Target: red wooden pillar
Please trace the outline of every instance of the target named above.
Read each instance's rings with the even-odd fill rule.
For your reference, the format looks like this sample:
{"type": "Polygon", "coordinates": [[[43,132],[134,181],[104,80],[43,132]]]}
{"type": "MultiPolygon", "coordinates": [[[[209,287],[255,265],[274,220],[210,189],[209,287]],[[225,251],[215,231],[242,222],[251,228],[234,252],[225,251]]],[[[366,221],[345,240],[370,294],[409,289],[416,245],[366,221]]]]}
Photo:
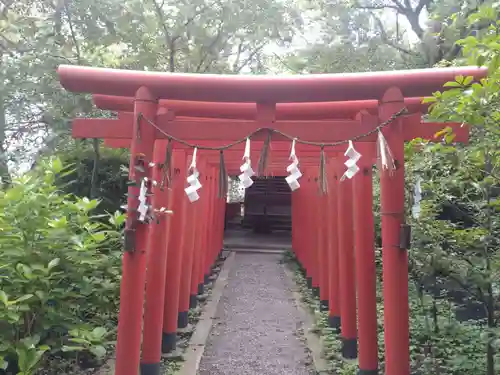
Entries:
{"type": "Polygon", "coordinates": [[[188,202],[186,209],[186,223],[185,230],[183,234],[185,238],[183,245],[183,254],[180,284],[180,289],[178,315],[178,328],[186,328],[188,324],[188,317],[190,297],[191,281],[193,267],[193,263],[195,238],[195,216],[198,209],[200,208],[199,201],[194,202],[188,202]]]}
{"type": "Polygon", "coordinates": [[[219,236],[219,241],[216,255],[218,259],[221,256],[224,246],[225,222],[225,218],[227,206],[227,200],[225,196],[222,200],[221,198],[220,207],[220,217],[219,221],[220,225],[219,236]]]}
{"type": "Polygon", "coordinates": [[[214,266],[221,253],[223,245],[224,227],[225,216],[226,196],[221,198],[217,198],[217,202],[216,205],[217,209],[216,218],[216,233],[212,258],[212,267],[214,266]]]}
{"type": "Polygon", "coordinates": [[[311,262],[310,237],[308,213],[309,186],[310,183],[309,178],[304,172],[304,177],[301,178],[302,185],[300,189],[301,190],[300,194],[299,211],[300,218],[299,220],[300,226],[298,229],[300,232],[300,244],[302,259],[307,284],[311,289],[312,285],[311,262]]]}
{"type": "Polygon", "coordinates": [[[213,268],[219,257],[221,253],[223,247],[224,227],[226,197],[221,198],[217,197],[216,204],[216,215],[214,223],[215,225],[214,229],[215,231],[214,241],[212,254],[211,258],[211,267],[213,268]]]}
{"type": "Polygon", "coordinates": [[[317,297],[321,300],[320,292],[323,279],[323,271],[321,261],[322,256],[321,247],[321,225],[320,204],[320,196],[318,178],[319,171],[318,168],[313,168],[314,178],[311,188],[311,196],[312,200],[311,205],[311,217],[314,221],[314,226],[312,227],[313,233],[313,243],[315,254],[315,263],[316,283],[313,282],[313,291],[316,297],[317,297]]]}
{"type": "MultiPolygon", "coordinates": [[[[338,189],[338,216],[339,238],[339,262],[341,323],[342,354],[344,358],[352,359],[357,357],[356,304],[355,270],[354,257],[353,220],[352,200],[353,200],[351,179],[339,180],[338,189]]],[[[338,159],[339,169],[339,176],[342,176],[345,168],[342,158],[338,159]]]]}
{"type": "Polygon", "coordinates": [[[208,202],[207,221],[206,240],[204,248],[203,257],[202,267],[203,277],[203,284],[205,285],[209,283],[211,256],[212,244],[214,233],[213,225],[214,221],[215,204],[217,195],[217,182],[216,178],[217,174],[216,168],[212,167],[210,169],[210,175],[208,183],[207,196],[208,202]]]}
{"type": "MultiPolygon", "coordinates": [[[[150,243],[149,247],[146,289],[142,351],[141,370],[141,375],[160,375],[162,332],[164,305],[167,256],[167,247],[172,219],[168,214],[156,213],[156,220],[151,223],[149,238],[150,243]]],[[[157,209],[164,208],[172,210],[172,199],[167,188],[160,188],[163,170],[159,167],[163,161],[166,143],[162,141],[156,141],[154,150],[152,180],[159,183],[152,186],[152,208],[157,209]]],[[[173,160],[174,166],[177,161],[173,160]]]]}
{"type": "MultiPolygon", "coordinates": [[[[205,245],[203,240],[204,238],[203,234],[205,234],[207,198],[205,194],[201,194],[199,201],[196,202],[198,206],[194,216],[195,224],[194,240],[193,259],[189,306],[191,308],[195,308],[198,302],[197,295],[203,293],[203,289],[202,278],[200,278],[201,271],[202,269],[201,262],[203,251],[205,245]]],[[[201,158],[200,165],[200,182],[204,189],[208,180],[207,165],[205,161],[201,158]]]]}
{"type": "Polygon", "coordinates": [[[309,203],[306,208],[307,228],[307,237],[308,241],[307,246],[307,251],[309,255],[310,281],[309,287],[313,290],[313,293],[317,293],[319,288],[317,262],[317,246],[316,227],[317,223],[315,220],[315,215],[314,202],[317,185],[315,178],[316,174],[312,168],[308,168],[307,199],[309,203]]]}
{"type": "Polygon", "coordinates": [[[206,255],[207,247],[207,242],[209,226],[209,218],[210,194],[210,180],[212,177],[212,169],[206,164],[204,173],[200,180],[202,186],[203,192],[200,196],[200,202],[202,202],[202,209],[200,212],[200,218],[201,222],[200,226],[199,247],[198,252],[196,276],[197,290],[197,295],[202,295],[204,292],[204,259],[206,255]]]}
{"type": "Polygon", "coordinates": [[[329,266],[328,257],[329,257],[327,245],[327,203],[328,195],[319,193],[317,199],[317,207],[316,214],[318,218],[318,225],[317,229],[318,233],[318,249],[319,253],[318,262],[320,269],[320,311],[329,311],[329,266]]]}
{"type": "MultiPolygon", "coordinates": [[[[363,155],[357,163],[361,170],[353,177],[354,211],[354,220],[355,242],[356,276],[358,312],[359,375],[378,375],[377,314],[376,287],[376,273],[374,239],[373,199],[372,184],[372,157],[373,151],[367,149],[375,146],[368,144],[363,149],[362,144],[356,144],[355,148],[363,155]]],[[[360,121],[371,121],[362,115],[360,121]]]]}
{"type": "MultiPolygon", "coordinates": [[[[400,248],[400,236],[401,226],[404,222],[404,140],[402,131],[400,118],[382,130],[395,161],[396,169],[392,175],[386,171],[380,171],[381,205],[383,278],[385,346],[385,375],[409,375],[409,325],[408,318],[409,314],[408,299],[408,258],[406,249],[400,248]]],[[[385,121],[404,107],[403,97],[399,89],[395,88],[387,91],[383,98],[379,108],[379,121],[385,121]]]]}
{"type": "Polygon", "coordinates": [[[217,233],[217,222],[218,192],[218,168],[213,168],[214,177],[211,184],[212,192],[211,198],[210,227],[209,236],[209,240],[207,244],[207,255],[205,259],[205,284],[210,283],[210,278],[213,259],[214,245],[216,241],[217,233]]]}
{"type": "Polygon", "coordinates": [[[173,168],[172,187],[173,201],[173,219],[167,253],[168,260],[167,265],[165,297],[163,324],[162,349],[163,353],[167,353],[173,351],[176,347],[178,312],[181,274],[186,224],[186,209],[189,201],[185,194],[184,189],[186,185],[186,155],[184,150],[179,150],[173,149],[173,160],[177,161],[173,168]]]}
{"type": "Polygon", "coordinates": [[[139,190],[142,178],[148,176],[149,169],[147,165],[151,161],[156,130],[138,117],[141,115],[150,120],[155,121],[158,103],[156,98],[145,87],[141,87],[136,94],[134,105],[134,118],[133,137],[131,147],[130,172],[129,178],[136,182],[137,186],[130,186],[128,190],[128,207],[130,213],[127,218],[125,235],[126,241],[122,264],[122,276],[120,290],[120,308],[118,320],[118,326],[115,375],[129,374],[132,369],[139,369],[140,361],[140,350],[142,333],[144,294],[146,275],[146,265],[147,245],[149,225],[137,222],[137,213],[139,190]],[[143,173],[135,168],[139,154],[142,154],[146,165],[143,173]]]}
{"type": "Polygon", "coordinates": [[[292,220],[293,230],[292,234],[296,244],[295,252],[305,277],[307,277],[307,263],[306,254],[304,248],[304,236],[307,232],[306,223],[304,219],[305,213],[303,207],[303,202],[307,196],[306,191],[307,177],[302,177],[301,188],[292,193],[292,199],[293,215],[292,220]]]}
{"type": "Polygon", "coordinates": [[[306,223],[304,220],[304,210],[303,203],[306,198],[306,192],[303,181],[307,181],[305,177],[303,177],[301,183],[301,188],[292,193],[294,211],[292,221],[294,224],[294,228],[293,237],[295,238],[296,248],[295,250],[297,258],[304,273],[304,276],[307,276],[307,263],[305,245],[304,247],[305,242],[304,238],[307,234],[306,227],[306,223]]]}
{"type": "Polygon", "coordinates": [[[300,231],[299,202],[301,188],[291,193],[291,205],[292,227],[292,252],[294,253],[295,257],[301,268],[303,268],[303,262],[302,255],[300,251],[301,250],[300,243],[300,231]]]}
{"type": "Polygon", "coordinates": [[[328,166],[328,178],[329,186],[328,201],[327,205],[328,209],[328,246],[329,256],[328,260],[329,264],[329,324],[331,328],[335,329],[337,333],[340,333],[341,323],[340,294],[339,282],[340,284],[339,269],[338,232],[339,227],[338,222],[337,198],[338,192],[338,177],[337,173],[336,160],[331,160],[328,166]]]}

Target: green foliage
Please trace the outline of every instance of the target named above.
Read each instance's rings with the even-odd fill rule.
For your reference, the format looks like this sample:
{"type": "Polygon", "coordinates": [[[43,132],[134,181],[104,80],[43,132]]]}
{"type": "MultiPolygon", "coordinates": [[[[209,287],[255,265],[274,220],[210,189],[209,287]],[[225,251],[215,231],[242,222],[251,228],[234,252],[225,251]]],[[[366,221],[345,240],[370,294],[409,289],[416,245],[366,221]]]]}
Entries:
{"type": "MultiPolygon", "coordinates": [[[[448,127],[435,136],[444,142],[435,145],[415,139],[407,148],[408,166],[408,181],[413,181],[415,177],[422,178],[424,194],[420,218],[414,220],[414,247],[410,257],[412,279],[419,288],[430,287],[441,289],[449,299],[458,294],[465,305],[474,302],[483,308],[484,324],[473,324],[443,323],[441,315],[434,311],[430,314],[440,335],[429,335],[428,340],[432,348],[422,363],[428,373],[467,374],[485,373],[491,375],[495,373],[495,353],[498,340],[497,315],[498,287],[500,280],[498,269],[500,256],[499,183],[500,153],[499,100],[500,70],[499,48],[500,38],[496,7],[485,4],[465,19],[466,27],[478,29],[476,33],[458,41],[464,55],[457,63],[488,66],[489,76],[475,83],[472,77],[456,77],[455,81],[445,84],[447,91],[436,93],[425,101],[432,103],[430,117],[439,121],[452,121],[471,125],[471,143],[465,147],[453,144],[455,136],[448,127]],[[450,353],[451,348],[460,354],[450,353]]],[[[439,305],[433,296],[433,305],[439,305]]]]}
{"type": "Polygon", "coordinates": [[[87,351],[100,358],[104,356],[108,331],[114,329],[118,302],[120,253],[116,250],[120,236],[119,227],[124,223],[124,216],[116,214],[105,223],[96,220],[92,213],[99,201],[63,194],[55,184],[57,178],[72,172],[64,169],[61,160],[54,158],[42,162],[36,170],[13,180],[12,187],[0,193],[0,250],[2,254],[0,269],[0,333],[3,367],[15,368],[23,375],[33,374],[47,351],[55,355],[73,342],[82,346],[73,350],[87,351]]]}
{"type": "MultiPolygon", "coordinates": [[[[128,185],[128,174],[124,172],[124,168],[128,168],[129,160],[129,155],[128,151],[102,148],[97,169],[94,194],[93,198],[101,201],[94,212],[101,214],[112,212],[116,212],[125,201],[128,185]]],[[[81,197],[90,197],[92,192],[93,175],[94,167],[94,151],[84,145],[82,147],[71,149],[64,152],[60,152],[60,156],[65,165],[73,165],[72,172],[66,174],[57,180],[57,185],[65,192],[81,197]]]]}
{"type": "Polygon", "coordinates": [[[458,322],[455,316],[453,304],[445,300],[435,300],[429,295],[423,295],[419,296],[414,287],[410,287],[410,309],[412,313],[410,319],[410,345],[411,367],[413,371],[423,374],[470,375],[484,373],[485,363],[484,349],[485,345],[481,337],[482,327],[472,322],[458,322]],[[433,314],[437,314],[437,320],[431,322],[433,314]]]}
{"type": "Polygon", "coordinates": [[[106,345],[112,344],[105,340],[109,333],[105,327],[97,327],[92,330],[88,330],[84,328],[76,329],[69,331],[70,338],[68,340],[71,344],[62,346],[62,352],[90,352],[98,359],[104,358],[106,354],[106,345]]]}

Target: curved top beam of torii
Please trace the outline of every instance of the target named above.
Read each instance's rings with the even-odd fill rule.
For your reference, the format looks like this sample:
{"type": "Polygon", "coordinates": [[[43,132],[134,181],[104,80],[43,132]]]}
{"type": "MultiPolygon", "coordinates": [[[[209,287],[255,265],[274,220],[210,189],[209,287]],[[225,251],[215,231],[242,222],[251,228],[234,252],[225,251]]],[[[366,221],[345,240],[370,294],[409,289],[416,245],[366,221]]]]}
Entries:
{"type": "Polygon", "coordinates": [[[139,88],[146,87],[159,99],[170,99],[192,101],[226,102],[275,103],[317,102],[380,99],[389,87],[398,86],[404,97],[417,97],[428,96],[433,92],[441,89],[445,82],[454,80],[456,76],[473,76],[476,80],[486,76],[488,69],[475,67],[442,68],[378,72],[335,74],[321,74],[274,76],[258,75],[224,75],[151,72],[62,65],[57,68],[61,83],[68,91],[87,93],[134,97],[139,88]]]}
{"type": "MultiPolygon", "coordinates": [[[[347,119],[355,117],[362,110],[376,110],[379,104],[377,100],[359,100],[355,101],[322,102],[300,103],[280,103],[276,105],[275,120],[310,120],[333,119],[347,119]]],[[[167,100],[163,99],[159,102],[160,107],[169,109],[178,117],[255,120],[257,115],[257,103],[226,103],[167,100]]],[[[100,109],[121,112],[134,112],[134,97],[128,97],[93,94],[93,103],[100,109]]],[[[430,104],[422,104],[422,97],[405,98],[405,104],[410,113],[421,111],[425,112],[430,104]]]]}

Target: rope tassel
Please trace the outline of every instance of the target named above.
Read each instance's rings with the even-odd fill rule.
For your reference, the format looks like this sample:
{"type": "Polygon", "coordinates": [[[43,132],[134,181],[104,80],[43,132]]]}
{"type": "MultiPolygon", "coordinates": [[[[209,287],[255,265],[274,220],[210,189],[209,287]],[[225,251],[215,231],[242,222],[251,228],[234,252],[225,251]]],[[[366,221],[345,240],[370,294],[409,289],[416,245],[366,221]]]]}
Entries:
{"type": "Polygon", "coordinates": [[[220,198],[224,198],[227,196],[228,182],[228,177],[226,168],[225,163],[224,154],[222,150],[220,152],[219,179],[218,196],[220,198]]]}
{"type": "Polygon", "coordinates": [[[391,176],[396,171],[395,161],[393,155],[382,132],[379,129],[378,133],[377,144],[378,158],[380,166],[379,167],[382,172],[388,171],[391,176]]]}
{"type": "Polygon", "coordinates": [[[266,172],[268,163],[270,146],[273,131],[270,129],[268,129],[268,134],[264,142],[261,152],[258,164],[258,175],[261,176],[266,172]]]}
{"type": "Polygon", "coordinates": [[[173,142],[172,138],[169,138],[168,141],[167,149],[166,150],[165,161],[162,167],[163,171],[162,180],[160,186],[160,190],[163,191],[166,185],[167,188],[171,186],[171,168],[172,160],[173,146],[173,142]]]}
{"type": "Polygon", "coordinates": [[[326,157],[324,149],[324,145],[321,145],[320,161],[319,176],[320,190],[321,194],[327,194],[328,190],[327,178],[326,171],[326,157]]]}

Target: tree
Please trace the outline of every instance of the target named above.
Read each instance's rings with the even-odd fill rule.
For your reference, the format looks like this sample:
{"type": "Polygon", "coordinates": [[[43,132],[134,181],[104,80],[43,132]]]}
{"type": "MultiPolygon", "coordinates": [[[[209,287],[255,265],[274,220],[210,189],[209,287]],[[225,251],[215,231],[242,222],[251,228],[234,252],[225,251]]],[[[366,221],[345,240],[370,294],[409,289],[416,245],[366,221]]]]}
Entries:
{"type": "Polygon", "coordinates": [[[318,30],[316,37],[308,40],[306,46],[298,49],[287,56],[286,60],[276,62],[290,71],[297,73],[324,73],[368,71],[415,68],[422,66],[423,61],[417,54],[409,55],[402,53],[386,43],[387,32],[383,35],[377,32],[377,26],[372,15],[364,10],[356,9],[341,1],[317,1],[311,5],[310,9],[304,11],[309,19],[309,28],[318,30]]]}
{"type": "MultiPolygon", "coordinates": [[[[89,96],[75,95],[61,90],[56,78],[56,68],[60,63],[151,70],[208,73],[223,73],[264,72],[266,63],[265,48],[271,45],[287,45],[301,25],[301,18],[292,1],[261,0],[256,2],[215,0],[202,0],[178,2],[154,0],[142,1],[135,0],[117,1],[59,0],[55,1],[39,0],[14,1],[3,0],[0,15],[0,51],[2,59],[0,75],[4,84],[0,90],[0,151],[5,157],[0,160],[0,173],[9,178],[7,160],[25,164],[28,158],[36,159],[40,152],[49,153],[58,149],[70,149],[74,143],[68,134],[70,119],[79,116],[102,116],[103,114],[93,108],[89,96]]],[[[98,198],[98,168],[103,162],[99,142],[79,141],[93,150],[93,169],[89,195],[98,198]]]]}

